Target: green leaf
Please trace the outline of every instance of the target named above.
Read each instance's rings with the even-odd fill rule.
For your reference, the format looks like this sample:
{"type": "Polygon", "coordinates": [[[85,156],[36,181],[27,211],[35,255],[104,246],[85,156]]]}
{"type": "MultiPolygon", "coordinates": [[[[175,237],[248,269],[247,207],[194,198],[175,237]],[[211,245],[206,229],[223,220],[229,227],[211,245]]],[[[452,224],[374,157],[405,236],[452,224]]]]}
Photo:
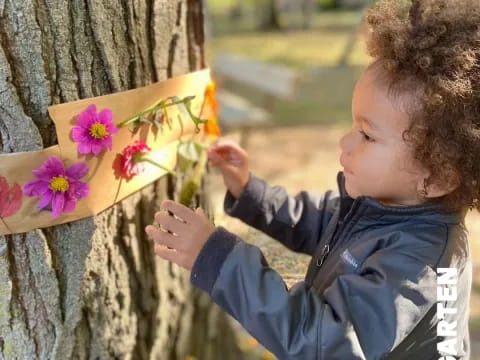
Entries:
{"type": "Polygon", "coordinates": [[[194,162],[178,154],[177,163],[177,167],[180,172],[184,173],[190,168],[193,166],[194,162]]]}
{"type": "MultiPolygon", "coordinates": [[[[190,117],[190,115],[185,104],[183,103],[181,103],[177,105],[180,111],[183,116],[190,117]]],[[[177,97],[174,97],[175,102],[181,100],[177,97]]]]}
{"type": "Polygon", "coordinates": [[[187,207],[191,205],[192,201],[193,198],[198,189],[198,185],[193,181],[189,180],[189,181],[185,183],[182,187],[181,192],[180,190],[179,202],[187,207]]]}
{"type": "MultiPolygon", "coordinates": [[[[191,101],[196,97],[194,96],[189,96],[185,98],[184,97],[183,103],[178,104],[179,109],[182,114],[183,115],[188,117],[193,121],[196,126],[196,130],[197,134],[200,131],[199,124],[204,124],[208,122],[208,120],[205,120],[200,118],[193,114],[192,110],[191,109],[191,101]]],[[[181,100],[177,97],[173,97],[174,101],[179,101],[181,100]]]]}
{"type": "Polygon", "coordinates": [[[183,99],[183,100],[187,105],[187,103],[189,104],[196,96],[194,95],[192,96],[188,96],[183,99]]]}
{"type": "Polygon", "coordinates": [[[183,142],[178,145],[177,150],[178,155],[177,162],[179,169],[184,173],[188,168],[192,167],[194,162],[197,162],[203,149],[202,145],[199,144],[193,141],[186,141],[188,142],[183,142]]]}

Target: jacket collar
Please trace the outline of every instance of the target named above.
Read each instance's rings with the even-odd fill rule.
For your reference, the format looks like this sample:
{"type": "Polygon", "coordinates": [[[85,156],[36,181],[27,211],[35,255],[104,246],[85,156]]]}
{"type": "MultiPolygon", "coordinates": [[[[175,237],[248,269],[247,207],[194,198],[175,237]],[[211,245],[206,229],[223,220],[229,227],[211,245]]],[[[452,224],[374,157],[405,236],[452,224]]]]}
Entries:
{"type": "Polygon", "coordinates": [[[455,224],[463,223],[467,210],[461,211],[453,211],[449,209],[442,203],[432,203],[408,206],[401,207],[384,205],[370,196],[359,196],[354,199],[349,196],[345,188],[345,177],[343,171],[337,173],[337,182],[341,199],[340,204],[340,216],[343,217],[352,206],[357,206],[356,212],[359,211],[364,215],[371,218],[378,218],[382,217],[382,220],[390,221],[398,221],[399,217],[412,216],[426,218],[436,221],[455,224]]]}

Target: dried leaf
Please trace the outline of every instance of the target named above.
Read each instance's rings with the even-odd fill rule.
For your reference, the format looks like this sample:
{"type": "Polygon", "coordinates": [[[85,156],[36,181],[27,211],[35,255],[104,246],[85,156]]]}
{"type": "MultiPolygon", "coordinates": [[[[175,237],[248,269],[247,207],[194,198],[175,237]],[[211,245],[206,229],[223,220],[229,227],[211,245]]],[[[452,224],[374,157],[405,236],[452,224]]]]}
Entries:
{"type": "Polygon", "coordinates": [[[171,131],[172,129],[171,122],[169,116],[168,117],[168,112],[166,108],[162,109],[164,110],[164,117],[168,126],[171,131]]]}
{"type": "Polygon", "coordinates": [[[129,130],[134,133],[135,132],[138,130],[139,124],[140,126],[139,120],[136,120],[129,124],[129,130]]]}
{"type": "Polygon", "coordinates": [[[140,117],[139,122],[148,123],[150,123],[150,120],[144,115],[140,117]]]}
{"type": "Polygon", "coordinates": [[[22,202],[22,192],[20,187],[18,184],[14,184],[11,188],[8,185],[7,181],[4,177],[0,176],[0,217],[4,218],[15,214],[20,209],[22,202]]]}

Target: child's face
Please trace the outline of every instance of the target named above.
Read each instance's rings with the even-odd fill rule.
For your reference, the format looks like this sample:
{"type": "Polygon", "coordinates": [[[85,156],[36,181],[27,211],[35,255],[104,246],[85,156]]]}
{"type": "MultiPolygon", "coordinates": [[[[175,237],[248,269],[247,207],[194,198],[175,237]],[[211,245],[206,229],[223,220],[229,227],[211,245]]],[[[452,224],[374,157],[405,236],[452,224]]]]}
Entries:
{"type": "Polygon", "coordinates": [[[346,190],[352,198],[362,195],[369,195],[385,205],[402,206],[420,204],[424,202],[418,195],[417,191],[423,189],[423,180],[427,175],[423,168],[414,167],[413,155],[411,150],[402,138],[402,132],[407,129],[410,120],[407,114],[401,110],[400,102],[389,98],[384,87],[375,80],[375,71],[367,69],[357,83],[354,92],[352,102],[352,114],[353,122],[352,129],[340,140],[341,154],[340,161],[344,169],[346,190]],[[370,120],[370,126],[365,119],[370,120]]]}

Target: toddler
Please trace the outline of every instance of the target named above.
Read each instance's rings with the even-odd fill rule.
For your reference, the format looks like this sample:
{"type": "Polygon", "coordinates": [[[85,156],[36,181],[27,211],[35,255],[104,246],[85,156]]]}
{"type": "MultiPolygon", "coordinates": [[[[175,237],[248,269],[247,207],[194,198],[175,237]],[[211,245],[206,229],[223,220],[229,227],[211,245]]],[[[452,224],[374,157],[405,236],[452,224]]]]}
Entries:
{"type": "Polygon", "coordinates": [[[193,211],[171,201],[162,204],[178,218],[159,211],[155,219],[172,234],[147,227],[147,232],[156,242],[155,250],[157,254],[190,270],[192,284],[206,291],[217,304],[242,324],[247,331],[281,360],[350,359],[470,359],[468,322],[472,267],[464,219],[468,209],[478,209],[480,163],[477,157],[480,152],[480,2],[476,0],[383,0],[369,10],[365,19],[370,28],[367,46],[373,60],[357,82],[352,98],[352,127],[340,140],[342,170],[337,175],[338,191],[329,190],[320,195],[302,191],[291,197],[282,186],[271,186],[248,170],[248,154],[233,142],[223,142],[209,148],[209,164],[221,172],[227,190],[224,201],[225,212],[279,241],[289,249],[313,256],[305,279],[288,289],[279,274],[270,268],[259,248],[247,243],[223,227],[211,224],[200,209],[193,211]]]}

